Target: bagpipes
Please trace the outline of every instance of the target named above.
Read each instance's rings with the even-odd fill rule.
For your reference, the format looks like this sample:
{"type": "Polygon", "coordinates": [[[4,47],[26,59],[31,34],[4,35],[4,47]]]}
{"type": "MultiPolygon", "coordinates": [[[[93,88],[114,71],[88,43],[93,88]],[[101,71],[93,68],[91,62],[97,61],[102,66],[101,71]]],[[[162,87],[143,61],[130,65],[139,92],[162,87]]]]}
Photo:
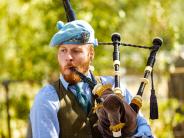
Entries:
{"type": "MultiPolygon", "coordinates": [[[[115,73],[114,77],[115,81],[114,84],[114,88],[112,88],[112,84],[103,84],[97,81],[93,75],[92,75],[91,79],[87,77],[83,74],[78,71],[74,68],[71,68],[72,71],[79,75],[82,81],[88,83],[91,89],[96,102],[94,109],[98,117],[99,122],[98,127],[103,137],[127,137],[132,136],[135,132],[137,128],[137,122],[136,124],[137,115],[139,111],[142,106],[142,96],[146,85],[149,81],[148,79],[151,75],[151,82],[152,90],[151,88],[150,107],[150,119],[158,119],[158,108],[157,101],[154,88],[153,77],[153,69],[156,58],[157,51],[158,51],[162,44],[162,39],[158,38],[153,39],[152,47],[140,46],[131,44],[121,43],[121,37],[119,33],[114,33],[111,38],[112,42],[99,42],[98,45],[114,45],[113,57],[114,73],[115,73]],[[141,83],[139,87],[138,91],[136,95],[132,100],[129,105],[125,100],[124,95],[120,88],[120,73],[119,69],[120,65],[120,53],[119,48],[121,45],[147,49],[150,49],[150,52],[144,73],[144,77],[141,79],[141,83]]],[[[63,0],[68,22],[75,20],[75,15],[68,0],[63,0]]]]}

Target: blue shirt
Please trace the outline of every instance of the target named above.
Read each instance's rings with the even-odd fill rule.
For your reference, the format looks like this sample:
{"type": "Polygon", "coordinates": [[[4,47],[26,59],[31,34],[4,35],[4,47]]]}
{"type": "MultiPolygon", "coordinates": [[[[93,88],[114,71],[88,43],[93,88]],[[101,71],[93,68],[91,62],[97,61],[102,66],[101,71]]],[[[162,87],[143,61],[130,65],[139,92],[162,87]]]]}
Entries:
{"type": "MultiPolygon", "coordinates": [[[[57,93],[52,85],[48,84],[40,90],[38,94],[36,96],[32,107],[30,113],[30,117],[32,128],[32,132],[33,138],[58,138],[59,136],[59,124],[57,115],[60,105],[59,99],[57,93]]],[[[137,125],[138,123],[137,133],[133,136],[137,136],[153,137],[151,131],[150,126],[148,125],[146,120],[140,112],[139,113],[137,117],[137,125]]],[[[126,88],[122,87],[121,86],[122,91],[123,91],[125,96],[125,100],[129,103],[131,102],[132,98],[131,94],[130,93],[126,88]]],[[[114,84],[114,80],[113,77],[105,76],[107,77],[101,77],[102,83],[104,84],[109,83],[114,84]]],[[[85,82],[83,88],[87,95],[90,100],[92,96],[90,89],[88,85],[85,82]]],[[[68,84],[61,75],[60,77],[60,81],[67,90],[68,84]]],[[[75,90],[71,92],[74,93],[75,96],[76,94],[75,90]]]]}

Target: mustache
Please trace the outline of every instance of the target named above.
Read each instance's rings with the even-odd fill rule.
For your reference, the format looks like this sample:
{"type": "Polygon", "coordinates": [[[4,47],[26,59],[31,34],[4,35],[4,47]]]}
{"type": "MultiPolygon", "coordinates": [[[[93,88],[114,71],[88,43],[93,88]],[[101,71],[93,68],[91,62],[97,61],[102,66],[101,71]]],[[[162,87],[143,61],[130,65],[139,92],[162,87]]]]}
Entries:
{"type": "Polygon", "coordinates": [[[71,68],[77,69],[77,66],[73,64],[70,63],[66,65],[65,68],[68,69],[73,69],[71,68]]]}

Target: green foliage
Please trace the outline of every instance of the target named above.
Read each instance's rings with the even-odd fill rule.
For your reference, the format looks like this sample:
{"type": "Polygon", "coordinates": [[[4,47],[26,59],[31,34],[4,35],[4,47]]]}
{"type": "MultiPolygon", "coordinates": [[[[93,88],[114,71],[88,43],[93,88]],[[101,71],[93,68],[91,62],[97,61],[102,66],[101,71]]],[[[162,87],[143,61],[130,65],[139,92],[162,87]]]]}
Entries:
{"type": "MultiPolygon", "coordinates": [[[[179,123],[183,122],[184,121],[184,117],[182,113],[177,112],[177,109],[182,106],[180,106],[178,101],[174,99],[171,99],[167,100],[160,100],[159,103],[159,118],[158,120],[150,121],[152,128],[153,132],[155,133],[158,138],[172,138],[174,137],[173,132],[173,127],[174,127],[179,123]]],[[[184,111],[183,109],[182,107],[182,111],[184,111]]]]}
{"type": "Polygon", "coordinates": [[[14,108],[15,112],[14,110],[15,113],[14,117],[18,119],[21,119],[26,121],[28,118],[28,116],[30,108],[29,102],[30,100],[27,94],[25,93],[23,94],[19,96],[21,97],[15,98],[17,97],[12,97],[11,100],[11,107],[14,108]]]}
{"type": "Polygon", "coordinates": [[[60,16],[59,12],[52,12],[52,11],[47,14],[45,14],[53,8],[58,9],[60,8],[50,1],[41,2],[39,1],[31,1],[27,2],[19,1],[15,2],[15,1],[11,4],[4,0],[4,5],[7,5],[2,7],[3,10],[7,11],[8,15],[7,17],[4,16],[1,21],[4,26],[0,29],[6,31],[4,34],[7,35],[4,42],[0,46],[3,57],[2,57],[4,64],[1,65],[3,69],[7,69],[4,71],[2,71],[2,78],[6,78],[22,80],[39,80],[39,81],[44,79],[45,75],[52,71],[57,66],[56,61],[53,52],[48,46],[51,35],[55,32],[55,23],[57,19],[57,16],[60,16]]]}
{"type": "MultiPolygon", "coordinates": [[[[13,138],[24,138],[26,134],[27,122],[29,116],[30,108],[32,104],[33,100],[33,98],[37,92],[40,87],[39,85],[25,82],[18,83],[16,82],[13,83],[13,82],[8,85],[9,87],[9,110],[10,118],[11,124],[10,122],[11,129],[11,133],[13,138]]],[[[4,91],[2,86],[0,84],[0,138],[6,138],[8,134],[7,117],[6,97],[6,92],[4,91]]]]}

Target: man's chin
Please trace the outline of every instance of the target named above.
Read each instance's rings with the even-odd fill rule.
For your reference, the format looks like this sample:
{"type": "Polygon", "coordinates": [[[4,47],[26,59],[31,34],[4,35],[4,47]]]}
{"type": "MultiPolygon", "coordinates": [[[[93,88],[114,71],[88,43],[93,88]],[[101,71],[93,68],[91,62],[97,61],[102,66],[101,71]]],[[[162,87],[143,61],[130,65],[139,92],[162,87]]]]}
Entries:
{"type": "Polygon", "coordinates": [[[71,84],[75,84],[81,81],[80,77],[77,75],[73,73],[68,74],[70,75],[63,75],[63,76],[65,80],[66,81],[71,84]]]}

